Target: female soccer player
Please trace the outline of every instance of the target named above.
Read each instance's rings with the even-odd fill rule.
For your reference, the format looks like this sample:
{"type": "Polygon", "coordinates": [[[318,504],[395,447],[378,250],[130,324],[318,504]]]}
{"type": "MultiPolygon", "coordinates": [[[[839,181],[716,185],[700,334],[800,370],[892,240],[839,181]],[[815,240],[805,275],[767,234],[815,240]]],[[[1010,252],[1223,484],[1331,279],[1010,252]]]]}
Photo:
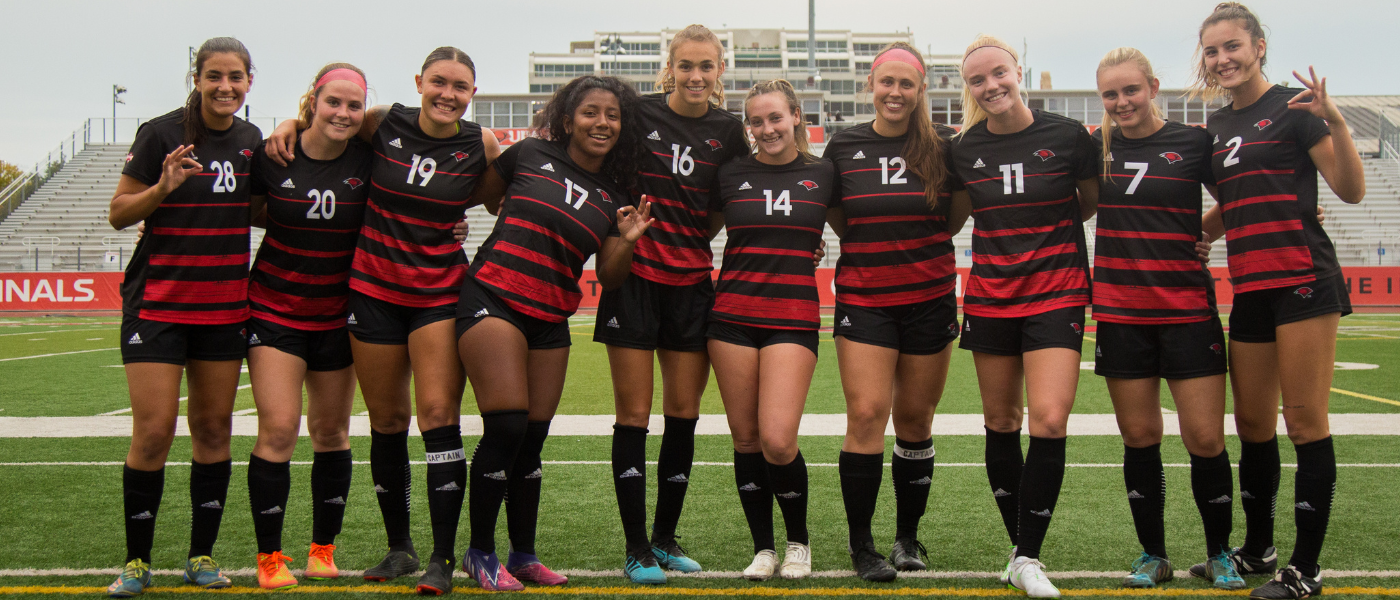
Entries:
{"type": "Polygon", "coordinates": [[[986,465],[993,494],[1014,547],[1002,578],[1033,597],[1058,597],[1059,592],[1044,574],[1039,551],[1057,500],[1064,475],[1066,426],[1077,387],[1085,308],[1090,301],[1087,255],[1081,222],[1093,215],[1097,201],[1097,151],[1082,124],[1069,118],[1029,109],[1020,97],[1021,70],[1015,50],[997,38],[981,35],[968,48],[962,63],[964,120],[962,130],[952,143],[953,185],[967,188],[954,196],[954,223],[960,223],[969,205],[974,218],[973,267],[964,293],[964,322],[960,347],[973,351],[987,430],[986,465]],[[1023,463],[1019,438],[1024,406],[1029,406],[1030,446],[1023,463]]]}
{"type": "MultiPolygon", "coordinates": [[[[435,548],[418,589],[432,594],[455,565],[455,539],[466,483],[466,470],[459,425],[461,399],[465,384],[453,336],[457,293],[468,269],[460,244],[452,239],[452,230],[473,203],[470,198],[486,166],[500,153],[494,133],[461,118],[476,91],[474,62],[462,50],[444,46],[430,53],[415,81],[422,96],[421,107],[377,106],[369,110],[359,134],[376,152],[364,221],[351,269],[348,325],[358,378],[371,421],[371,471],[391,550],[379,565],[364,572],[365,579],[381,581],[416,572],[420,564],[409,533],[410,477],[406,434],[410,419],[409,383],[412,378],[417,420],[425,445],[429,508],[435,548]]],[[[290,160],[295,125],[285,124],[269,140],[269,157],[290,160]]]]}
{"type": "Polygon", "coordinates": [[[188,377],[187,419],[192,439],[190,498],[193,509],[190,548],[184,574],[185,582],[207,588],[227,588],[230,584],[210,555],[217,537],[230,479],[231,413],[247,344],[244,331],[248,314],[249,167],[262,133],[254,126],[235,117],[252,83],[252,62],[246,47],[233,37],[207,39],[198,50],[191,75],[195,85],[184,107],[147,122],[138,131],[110,206],[109,223],[119,231],[144,220],[149,224],[128,266],[122,287],[123,307],[121,347],[132,405],[133,434],[123,473],[123,497],[127,543],[126,568],[107,590],[111,597],[140,596],[151,583],[150,566],[155,521],[163,494],[165,462],[176,430],[182,374],[188,377]]]}
{"type": "Polygon", "coordinates": [[[877,54],[867,83],[876,111],[876,120],[836,133],[824,155],[835,164],[841,213],[831,224],[843,239],[836,269],[836,309],[834,335],[847,407],[847,432],[839,460],[842,494],[848,518],[851,557],[858,576],[870,581],[892,581],[898,570],[924,570],[917,530],[927,504],[934,462],[931,422],[946,381],[952,342],[958,334],[953,247],[948,221],[946,140],[954,130],[931,124],[925,93],[925,69],[922,57],[914,47],[897,41],[877,54]],[[897,504],[897,533],[889,562],[876,551],[870,527],[882,476],[885,428],[893,409],[896,439],[891,471],[897,504]]]}
{"type": "Polygon", "coordinates": [[[323,66],[301,101],[299,120],[304,127],[293,149],[298,159],[283,167],[269,160],[261,148],[254,155],[251,187],[253,216],[265,212],[266,233],[253,266],[249,290],[251,309],[248,339],[249,371],[260,431],[248,467],[248,491],[258,547],[258,578],[261,588],[278,589],[298,584],[284,563],[292,560],[282,554],[281,534],[291,482],[290,462],[301,424],[303,385],[309,396],[307,426],[315,452],[312,465],[313,535],[305,576],[312,579],[337,578],[333,542],[341,527],[353,468],[347,433],[356,380],[346,322],[351,262],[362,225],[373,154],[369,145],[356,137],[365,117],[366,84],[362,71],[346,62],[323,66]]]}
{"type": "Polygon", "coordinates": [[[806,465],[797,444],[798,426],[816,363],[819,325],[818,298],[812,254],[820,243],[823,224],[836,201],[834,166],[811,156],[801,106],[790,83],[781,79],[756,84],[745,98],[746,123],[759,152],[720,167],[718,203],[711,210],[713,231],[727,226],[728,237],[713,310],[708,325],[709,351],[734,442],[736,485],[754,543],[755,558],[743,574],[751,580],[769,579],[778,565],[773,538],[772,507],[774,496],[782,509],[788,541],[780,575],[791,580],[810,575],[811,558],[806,520],[808,485],[806,465]]]}
{"type": "Polygon", "coordinates": [[[709,360],[706,350],[705,321],[714,300],[708,214],[719,166],[749,151],[741,120],[724,109],[724,91],[719,79],[725,69],[724,49],[716,35],[702,25],[691,25],[677,33],[668,46],[668,60],[657,81],[659,93],[643,96],[636,112],[650,152],[641,163],[637,185],[644,202],[651,202],[656,223],[638,242],[631,274],[619,289],[601,294],[594,339],[607,345],[616,404],[616,423],[613,436],[613,478],[626,541],[626,572],[637,583],[664,583],[664,575],[656,567],[696,573],[702,568],[681,549],[675,535],[691,473],[700,399],[708,380],[709,360]],[[653,397],[653,353],[661,366],[665,425],[657,469],[657,503],[650,541],[646,532],[646,438],[653,397]]]}
{"type": "MultiPolygon", "coordinates": [[[[542,475],[540,453],[563,390],[571,341],[567,321],[583,298],[578,283],[586,259],[597,253],[597,275],[604,289],[616,289],[628,275],[635,245],[650,224],[649,205],[630,206],[626,191],[634,184],[645,147],[637,113],[638,98],[632,86],[614,77],[583,76],[558,90],[544,111],[540,135],[509,147],[486,175],[477,196],[499,215],[495,228],[476,255],[457,306],[458,349],[482,415],[484,433],[472,457],[470,495],[471,540],[463,568],[486,590],[520,590],[522,580],[554,586],[568,581],[540,563],[534,547],[542,475]],[[512,550],[504,570],[495,553],[496,517],[505,498],[512,550]]],[[[450,575],[439,590],[450,591],[450,575]]]]}
{"type": "MultiPolygon", "coordinates": [[[[1194,91],[1209,98],[1227,93],[1232,103],[1210,115],[1207,128],[1214,140],[1212,163],[1220,203],[1206,214],[1203,227],[1212,239],[1225,235],[1234,301],[1230,319],[1230,366],[1237,429],[1242,443],[1239,472],[1241,501],[1246,517],[1246,541],[1231,557],[1242,575],[1272,573],[1278,566],[1272,536],[1280,467],[1276,429],[1280,400],[1287,430],[1297,454],[1294,515],[1298,537],[1289,563],[1269,582],[1251,592],[1254,598],[1301,598],[1322,594],[1319,557],[1331,509],[1336,478],[1336,463],[1327,416],[1338,322],[1352,307],[1331,240],[1311,216],[1318,202],[1317,175],[1320,171],[1335,194],[1346,203],[1359,203],[1366,193],[1363,169],[1343,116],[1328,96],[1324,79],[1293,73],[1306,88],[1301,92],[1270,84],[1262,73],[1268,44],[1258,18],[1242,4],[1220,3],[1200,28],[1194,91]]],[[[1208,565],[1196,565],[1191,573],[1208,577],[1208,565]]]]}
{"type": "Polygon", "coordinates": [[[1123,470],[1129,504],[1143,551],[1122,583],[1127,587],[1152,587],[1174,577],[1166,552],[1163,517],[1165,476],[1160,451],[1163,427],[1159,383],[1165,378],[1174,398],[1184,444],[1191,455],[1193,496],[1205,527],[1207,557],[1214,587],[1237,590],[1245,586],[1229,559],[1233,482],[1229,458],[1224,446],[1225,372],[1224,334],[1215,306],[1213,277],[1197,257],[1198,221],[1202,213],[1202,185],[1213,186],[1211,136],[1203,129],[1163,120],[1154,99],[1160,86],[1148,59],[1135,48],[1117,48],[1103,57],[1097,70],[1098,89],[1105,109],[1102,127],[1094,134],[1103,156],[1094,268],[1093,315],[1098,324],[1094,371],[1105,378],[1125,445],[1123,470]]]}

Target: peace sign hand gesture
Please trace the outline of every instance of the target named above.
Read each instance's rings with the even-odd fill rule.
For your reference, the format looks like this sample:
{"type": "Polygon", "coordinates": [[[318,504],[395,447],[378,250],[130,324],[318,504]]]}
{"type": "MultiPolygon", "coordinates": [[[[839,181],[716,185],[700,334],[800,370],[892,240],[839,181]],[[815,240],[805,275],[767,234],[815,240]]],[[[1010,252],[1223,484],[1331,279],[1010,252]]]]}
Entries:
{"type": "Polygon", "coordinates": [[[636,243],[655,220],[650,217],[651,202],[643,201],[640,209],[629,206],[624,206],[617,211],[617,224],[623,240],[628,243],[636,243]]]}
{"type": "Polygon", "coordinates": [[[202,165],[190,157],[194,150],[194,145],[181,145],[167,155],[162,164],[162,176],[157,184],[166,195],[172,192],[183,184],[187,178],[201,173],[203,169],[202,165]]]}
{"type": "Polygon", "coordinates": [[[1318,78],[1313,67],[1309,66],[1309,77],[1305,78],[1297,71],[1293,71],[1294,77],[1307,88],[1289,100],[1288,109],[1305,111],[1315,116],[1331,122],[1341,122],[1343,117],[1336,105],[1331,100],[1326,89],[1326,77],[1318,78]]]}

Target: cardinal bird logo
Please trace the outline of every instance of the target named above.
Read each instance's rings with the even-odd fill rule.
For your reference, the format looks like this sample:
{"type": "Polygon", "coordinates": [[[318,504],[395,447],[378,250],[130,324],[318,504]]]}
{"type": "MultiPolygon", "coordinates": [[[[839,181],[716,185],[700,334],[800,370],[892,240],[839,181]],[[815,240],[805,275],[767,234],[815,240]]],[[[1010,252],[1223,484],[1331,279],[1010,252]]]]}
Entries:
{"type": "Polygon", "coordinates": [[[1294,293],[1302,298],[1306,299],[1310,299],[1314,291],[1312,288],[1304,286],[1296,289],[1294,293]]]}
{"type": "Polygon", "coordinates": [[[818,184],[810,180],[803,180],[798,182],[798,184],[804,186],[808,191],[813,190],[819,188],[818,184]]]}
{"type": "Polygon", "coordinates": [[[344,179],[343,183],[349,186],[352,190],[357,188],[364,183],[363,181],[354,177],[344,179]]]}
{"type": "Polygon", "coordinates": [[[715,139],[707,139],[706,144],[710,147],[712,151],[715,151],[723,148],[723,144],[719,140],[715,139]]]}
{"type": "Polygon", "coordinates": [[[955,336],[960,332],[960,328],[957,322],[949,323],[948,329],[949,333],[955,336]]]}
{"type": "Polygon", "coordinates": [[[1083,334],[1083,328],[1081,324],[1077,323],[1071,323],[1070,325],[1076,334],[1083,334]]]}
{"type": "Polygon", "coordinates": [[[468,158],[468,153],[460,151],[455,151],[452,155],[454,159],[458,162],[462,161],[468,158]]]}
{"type": "Polygon", "coordinates": [[[134,158],[134,154],[132,153],[127,153],[125,157],[125,162],[129,162],[133,160],[134,158]]]}
{"type": "Polygon", "coordinates": [[[596,189],[595,189],[605,202],[611,203],[612,201],[608,193],[600,189],[596,189]]]}
{"type": "Polygon", "coordinates": [[[1261,131],[1271,125],[1272,121],[1269,119],[1263,119],[1255,124],[1255,127],[1261,131]]]}
{"type": "Polygon", "coordinates": [[[240,155],[247,159],[251,159],[255,153],[249,149],[243,149],[239,151],[240,155]]]}
{"type": "Polygon", "coordinates": [[[1223,346],[1219,343],[1214,343],[1209,346],[1209,349],[1215,353],[1215,354],[1219,355],[1223,353],[1223,346]]]}
{"type": "Polygon", "coordinates": [[[1057,156],[1053,151],[1046,149],[1039,149],[1032,154],[1038,157],[1045,161],[1052,157],[1057,156]]]}
{"type": "Polygon", "coordinates": [[[1159,155],[1159,156],[1167,160],[1169,164],[1174,164],[1177,162],[1184,160],[1184,158],[1179,154],[1175,152],[1165,152],[1159,155]]]}

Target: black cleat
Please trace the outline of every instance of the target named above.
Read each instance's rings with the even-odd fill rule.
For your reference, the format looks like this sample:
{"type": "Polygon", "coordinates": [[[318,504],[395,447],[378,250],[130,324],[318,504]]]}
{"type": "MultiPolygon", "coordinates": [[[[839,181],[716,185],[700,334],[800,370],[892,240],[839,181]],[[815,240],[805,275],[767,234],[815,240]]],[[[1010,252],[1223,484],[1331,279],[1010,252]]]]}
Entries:
{"type": "Polygon", "coordinates": [[[453,558],[443,558],[436,556],[431,556],[425,573],[420,577],[416,586],[417,593],[421,595],[442,595],[451,593],[453,586],[452,582],[453,558]]]}
{"type": "MultiPolygon", "coordinates": [[[[1235,548],[1230,551],[1230,558],[1239,576],[1244,577],[1274,574],[1277,569],[1278,555],[1275,547],[1271,546],[1265,549],[1264,557],[1256,557],[1245,553],[1242,548],[1235,548]]],[[[1206,563],[1198,563],[1189,568],[1190,575],[1197,578],[1210,579],[1206,563]]]]}
{"type": "Polygon", "coordinates": [[[416,554],[411,551],[391,550],[379,564],[365,571],[363,575],[364,580],[382,582],[415,573],[420,568],[420,562],[416,554]]]}
{"type": "Polygon", "coordinates": [[[875,582],[887,582],[894,581],[898,573],[885,557],[876,551],[873,542],[866,542],[849,549],[854,569],[858,577],[866,581],[875,582]]]}
{"type": "Polygon", "coordinates": [[[1251,591],[1249,595],[1250,599],[1269,600],[1295,600],[1322,595],[1322,577],[1320,572],[1314,577],[1309,577],[1302,574],[1296,566],[1288,565],[1277,572],[1273,579],[1261,586],[1251,591]]]}
{"type": "Polygon", "coordinates": [[[896,537],[890,556],[890,562],[895,569],[902,571],[926,570],[927,566],[923,559],[928,557],[926,547],[913,537],[896,537]]]}

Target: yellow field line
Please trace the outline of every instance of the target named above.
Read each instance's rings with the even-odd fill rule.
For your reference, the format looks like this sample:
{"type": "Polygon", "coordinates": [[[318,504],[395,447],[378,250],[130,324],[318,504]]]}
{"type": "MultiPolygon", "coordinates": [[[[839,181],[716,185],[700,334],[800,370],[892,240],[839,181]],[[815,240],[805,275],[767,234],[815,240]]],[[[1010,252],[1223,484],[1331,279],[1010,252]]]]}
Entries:
{"type": "Polygon", "coordinates": [[[1383,398],[1348,391],[1335,388],[1330,388],[1331,392],[1383,403],[1400,406],[1400,402],[1383,398]]]}

